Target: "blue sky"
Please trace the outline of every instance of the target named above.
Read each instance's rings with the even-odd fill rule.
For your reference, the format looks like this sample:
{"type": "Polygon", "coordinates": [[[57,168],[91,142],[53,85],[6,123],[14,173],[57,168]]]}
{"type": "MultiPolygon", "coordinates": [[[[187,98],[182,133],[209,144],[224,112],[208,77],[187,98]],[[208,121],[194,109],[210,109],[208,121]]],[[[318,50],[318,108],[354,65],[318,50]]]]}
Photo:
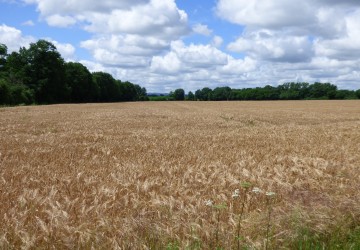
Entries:
{"type": "Polygon", "coordinates": [[[128,80],[146,87],[149,92],[167,92],[181,87],[188,91],[206,87],[229,86],[233,88],[255,87],[269,84],[275,86],[288,81],[331,82],[345,89],[360,89],[360,2],[353,0],[306,0],[296,3],[286,0],[200,0],[196,1],[182,0],[85,0],[81,1],[61,0],[0,0],[0,43],[5,43],[11,52],[40,39],[46,39],[54,43],[66,61],[79,61],[88,67],[90,71],[105,71],[111,73],[116,79],[128,80]]]}

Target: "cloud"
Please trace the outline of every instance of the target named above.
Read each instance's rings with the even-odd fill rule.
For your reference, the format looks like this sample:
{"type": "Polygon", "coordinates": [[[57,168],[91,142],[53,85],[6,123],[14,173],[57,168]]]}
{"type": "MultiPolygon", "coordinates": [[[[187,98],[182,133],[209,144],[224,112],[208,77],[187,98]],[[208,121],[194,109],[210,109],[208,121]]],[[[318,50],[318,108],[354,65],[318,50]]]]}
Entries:
{"type": "Polygon", "coordinates": [[[148,66],[152,56],[160,53],[169,47],[170,43],[166,40],[162,40],[157,38],[135,35],[131,35],[106,35],[84,41],[81,43],[81,47],[89,50],[97,62],[102,63],[106,65],[110,65],[122,67],[133,67],[142,68],[148,66]]]}
{"type": "Polygon", "coordinates": [[[360,32],[358,26],[360,22],[360,2],[352,0],[337,1],[333,0],[306,0],[294,3],[284,0],[271,0],[267,1],[255,0],[218,0],[215,11],[220,18],[239,26],[244,30],[236,39],[227,45],[227,49],[232,52],[257,61],[257,74],[247,73],[245,80],[249,83],[263,84],[267,81],[274,83],[280,83],[287,81],[305,80],[310,82],[315,81],[329,81],[340,84],[342,80],[346,82],[350,88],[360,88],[356,81],[350,82],[359,75],[360,41],[360,32]]]}
{"type": "Polygon", "coordinates": [[[175,52],[169,52],[169,53],[162,57],[160,56],[156,56],[152,58],[151,67],[152,71],[155,72],[162,74],[176,74],[181,70],[182,64],[182,63],[175,52]]]}
{"type": "Polygon", "coordinates": [[[87,31],[98,34],[131,34],[170,39],[168,40],[177,39],[184,35],[188,34],[190,30],[187,23],[188,19],[187,14],[182,10],[178,9],[174,0],[121,0],[123,1],[111,0],[98,1],[92,0],[83,1],[61,0],[23,0],[29,4],[36,4],[42,18],[45,19],[50,26],[65,27],[78,23],[87,31]]]}
{"type": "Polygon", "coordinates": [[[344,18],[344,26],[341,28],[345,35],[330,39],[325,39],[320,37],[316,39],[314,45],[317,56],[332,58],[342,60],[355,60],[360,58],[360,32],[359,28],[360,18],[360,10],[356,10],[358,11],[353,12],[344,18]]]}
{"type": "Polygon", "coordinates": [[[206,86],[211,87],[215,87],[219,85],[223,85],[234,86],[239,84],[238,80],[250,72],[256,71],[256,61],[248,57],[241,59],[236,59],[211,45],[195,44],[186,45],[181,41],[172,42],[170,52],[162,56],[157,56],[153,57],[150,68],[153,75],[159,77],[159,82],[162,77],[166,76],[167,84],[177,84],[186,83],[188,90],[194,90],[198,88],[206,86]]]}
{"type": "Polygon", "coordinates": [[[212,46],[216,47],[220,47],[223,43],[223,38],[219,36],[214,36],[211,43],[212,45],[212,46]]]}
{"type": "Polygon", "coordinates": [[[193,31],[198,34],[200,34],[206,36],[210,36],[213,31],[210,29],[209,29],[207,25],[199,24],[197,24],[193,26],[193,31]]]}
{"type": "Polygon", "coordinates": [[[53,43],[56,47],[59,53],[61,54],[65,61],[74,61],[75,59],[75,54],[76,50],[74,46],[68,43],[60,43],[54,40],[48,39],[47,40],[53,43]]]}
{"type": "Polygon", "coordinates": [[[76,19],[70,16],[63,16],[59,15],[55,14],[57,15],[53,15],[46,17],[46,19],[47,23],[51,26],[62,27],[66,27],[74,25],[77,22],[76,19]]]}
{"type": "Polygon", "coordinates": [[[255,0],[219,0],[216,9],[217,14],[224,19],[236,24],[248,26],[253,26],[267,28],[281,28],[286,26],[305,25],[313,22],[315,18],[313,14],[313,4],[309,4],[309,1],[300,1],[295,4],[293,2],[286,0],[273,0],[269,1],[255,0]]]}
{"type": "Polygon", "coordinates": [[[189,28],[187,22],[187,14],[183,11],[178,9],[174,1],[151,0],[147,5],[139,5],[129,10],[125,10],[117,9],[113,10],[109,13],[93,13],[86,18],[90,25],[86,26],[86,30],[96,33],[127,34],[133,34],[145,36],[150,36],[168,40],[177,39],[189,32],[189,28]]]}
{"type": "Polygon", "coordinates": [[[152,61],[151,68],[154,72],[161,73],[166,73],[171,72],[175,73],[178,71],[195,72],[202,68],[208,69],[214,67],[227,64],[227,55],[214,47],[207,45],[196,45],[192,44],[187,46],[181,41],[176,41],[171,43],[171,51],[167,55],[163,56],[158,56],[154,57],[152,61]]]}
{"type": "MultiPolygon", "coordinates": [[[[175,0],[106,0],[102,1],[88,0],[84,1],[62,0],[23,0],[28,3],[36,5],[42,19],[52,26],[61,27],[77,26],[91,33],[89,39],[82,41],[80,46],[90,52],[94,61],[81,61],[93,71],[106,71],[123,80],[129,80],[147,87],[149,91],[165,91],[180,87],[192,91],[205,86],[214,87],[227,85],[237,88],[259,86],[282,83],[286,81],[329,81],[340,85],[343,83],[350,88],[359,88],[360,31],[358,27],[360,22],[360,0],[304,0],[296,3],[286,0],[217,0],[214,8],[216,15],[222,19],[222,28],[226,26],[226,22],[232,23],[238,33],[228,33],[217,30],[218,25],[212,25],[210,30],[209,23],[203,21],[190,27],[187,13],[177,7],[175,0]],[[184,37],[194,33],[206,36],[207,44],[185,43],[184,37]]],[[[74,58],[75,47],[64,45],[58,50],[68,58],[74,58]]],[[[18,43],[25,38],[21,33],[16,36],[16,29],[10,33],[18,43]]]]}
{"type": "Polygon", "coordinates": [[[24,22],[21,24],[24,26],[35,26],[35,23],[31,20],[29,20],[24,22]]]}
{"type": "Polygon", "coordinates": [[[235,78],[241,74],[245,74],[250,72],[254,72],[257,68],[257,61],[249,57],[245,57],[244,59],[236,59],[230,56],[228,56],[228,60],[227,64],[220,68],[219,71],[223,74],[235,76],[235,78]]]}
{"type": "MultiPolygon", "coordinates": [[[[34,37],[30,36],[24,36],[21,30],[2,24],[4,25],[0,25],[0,31],[1,43],[4,43],[8,48],[8,53],[15,52],[19,51],[20,47],[24,47],[28,48],[31,43],[35,43],[38,39],[34,37]]],[[[48,38],[44,38],[53,43],[57,48],[59,52],[65,60],[73,60],[75,52],[75,48],[71,44],[65,43],[60,43],[54,40],[48,38]]]]}
{"type": "Polygon", "coordinates": [[[28,4],[36,4],[39,12],[44,16],[48,16],[56,14],[65,15],[80,14],[84,14],[88,12],[108,12],[113,9],[129,9],[140,4],[145,4],[149,2],[148,0],[120,0],[122,1],[114,0],[101,0],[103,1],[93,0],[76,1],[70,0],[22,0],[28,4]]]}
{"type": "Polygon", "coordinates": [[[304,0],[295,4],[286,0],[271,0],[267,1],[255,0],[245,1],[247,0],[218,0],[215,10],[217,15],[221,18],[232,23],[242,26],[247,30],[252,32],[265,29],[279,32],[278,35],[284,34],[284,35],[320,37],[326,39],[332,39],[341,37],[347,35],[346,30],[346,19],[350,16],[359,15],[358,10],[360,6],[360,2],[353,0],[336,1],[334,0],[304,0]]]}
{"type": "Polygon", "coordinates": [[[13,27],[8,26],[4,24],[3,24],[1,25],[0,26],[0,31],[1,43],[6,44],[8,48],[8,52],[18,51],[20,47],[28,47],[30,43],[34,42],[37,40],[33,37],[29,36],[23,36],[21,30],[19,30],[13,27]]]}
{"type": "Polygon", "coordinates": [[[257,31],[246,33],[235,41],[228,45],[228,50],[241,53],[244,52],[255,58],[262,60],[286,62],[292,63],[293,62],[309,61],[312,57],[313,53],[312,48],[312,44],[307,36],[292,36],[283,34],[269,30],[257,30],[257,31]]]}

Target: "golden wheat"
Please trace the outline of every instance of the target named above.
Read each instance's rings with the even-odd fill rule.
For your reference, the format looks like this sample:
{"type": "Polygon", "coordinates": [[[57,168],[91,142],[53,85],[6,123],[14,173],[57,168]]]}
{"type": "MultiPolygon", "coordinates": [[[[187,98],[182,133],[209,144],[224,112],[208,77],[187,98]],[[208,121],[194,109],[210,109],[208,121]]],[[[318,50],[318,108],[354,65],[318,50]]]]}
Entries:
{"type": "MultiPolygon", "coordinates": [[[[214,230],[218,230],[220,245],[226,249],[235,248],[234,239],[237,227],[236,210],[238,206],[231,195],[246,180],[262,190],[277,192],[272,209],[272,244],[281,248],[283,241],[294,236],[298,227],[302,225],[312,227],[315,231],[323,232],[335,224],[348,222],[348,217],[359,221],[360,211],[360,103],[356,101],[293,101],[289,102],[159,102],[107,104],[64,105],[0,108],[0,248],[20,248],[24,249],[41,248],[69,248],[134,249],[161,248],[174,241],[181,247],[209,248],[214,241],[214,230]],[[208,200],[228,207],[219,213],[204,204],[208,200]]],[[[259,196],[252,199],[241,223],[241,234],[248,245],[259,248],[263,247],[267,226],[266,199],[259,196]]]]}

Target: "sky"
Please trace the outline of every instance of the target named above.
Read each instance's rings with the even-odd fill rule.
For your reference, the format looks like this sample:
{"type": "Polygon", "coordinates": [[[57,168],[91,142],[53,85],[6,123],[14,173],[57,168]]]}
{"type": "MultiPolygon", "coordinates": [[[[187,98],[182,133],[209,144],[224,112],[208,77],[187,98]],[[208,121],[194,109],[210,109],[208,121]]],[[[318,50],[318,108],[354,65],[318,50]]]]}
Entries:
{"type": "Polygon", "coordinates": [[[261,87],[267,85],[275,86],[287,82],[329,82],[335,84],[341,89],[360,89],[360,0],[304,0],[300,1],[278,0],[86,0],[0,0],[0,42],[8,46],[9,52],[18,51],[21,46],[26,47],[40,39],[45,39],[53,43],[66,61],[77,61],[87,66],[90,71],[103,71],[112,74],[114,78],[135,83],[147,88],[148,92],[168,92],[182,87],[187,92],[206,87],[214,88],[224,86],[236,88],[261,87]]]}

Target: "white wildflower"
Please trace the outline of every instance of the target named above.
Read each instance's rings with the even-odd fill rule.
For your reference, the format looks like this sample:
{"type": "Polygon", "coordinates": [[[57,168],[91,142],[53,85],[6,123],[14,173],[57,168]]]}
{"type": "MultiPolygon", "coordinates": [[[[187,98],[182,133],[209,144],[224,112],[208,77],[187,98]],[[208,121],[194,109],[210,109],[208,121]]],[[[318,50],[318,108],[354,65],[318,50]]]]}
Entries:
{"type": "Polygon", "coordinates": [[[275,196],[276,193],[274,192],[266,192],[266,196],[272,197],[270,196],[275,196]]]}
{"type": "Polygon", "coordinates": [[[207,206],[211,206],[209,207],[213,206],[213,201],[211,200],[207,200],[206,202],[205,200],[205,205],[207,206]]]}
{"type": "Polygon", "coordinates": [[[252,192],[257,194],[261,192],[261,189],[257,187],[254,187],[252,190],[252,192]]]}
{"type": "Polygon", "coordinates": [[[238,189],[236,189],[232,195],[232,198],[237,198],[241,195],[238,194],[240,194],[240,190],[238,189]]]}

